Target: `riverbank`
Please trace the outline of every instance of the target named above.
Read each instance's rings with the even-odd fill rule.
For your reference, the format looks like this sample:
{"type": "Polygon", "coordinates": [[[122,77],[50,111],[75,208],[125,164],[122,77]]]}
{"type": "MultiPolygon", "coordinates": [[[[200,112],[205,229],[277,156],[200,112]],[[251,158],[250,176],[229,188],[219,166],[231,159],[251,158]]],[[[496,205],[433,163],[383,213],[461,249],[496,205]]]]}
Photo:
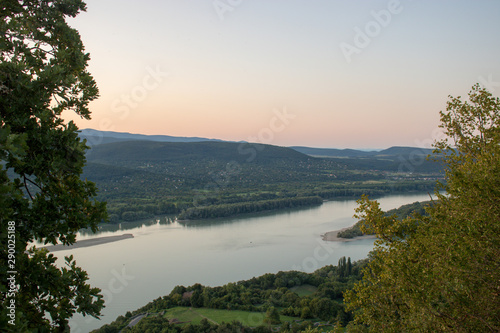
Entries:
{"type": "Polygon", "coordinates": [[[345,230],[350,228],[345,228],[338,230],[330,231],[322,235],[322,239],[325,241],[344,242],[350,242],[365,239],[373,239],[377,237],[374,235],[369,235],[359,236],[351,238],[344,238],[338,237],[338,233],[345,230]]]}
{"type": "Polygon", "coordinates": [[[79,248],[94,246],[117,241],[132,238],[134,238],[133,234],[122,234],[124,235],[110,236],[100,237],[78,241],[71,245],[65,245],[61,244],[49,246],[44,247],[51,252],[53,252],[72,249],[79,248]]]}

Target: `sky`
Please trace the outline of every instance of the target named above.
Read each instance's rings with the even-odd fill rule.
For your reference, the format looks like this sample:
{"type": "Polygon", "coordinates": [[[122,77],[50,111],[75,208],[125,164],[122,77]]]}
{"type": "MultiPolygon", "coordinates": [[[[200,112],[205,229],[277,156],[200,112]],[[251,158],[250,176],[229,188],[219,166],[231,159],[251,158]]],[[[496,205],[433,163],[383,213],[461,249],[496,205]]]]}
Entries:
{"type": "Polygon", "coordinates": [[[442,135],[439,129],[439,111],[445,110],[449,95],[466,97],[473,84],[480,83],[496,96],[500,96],[500,1],[466,1],[405,0],[373,1],[303,0],[142,0],[87,0],[87,11],[67,21],[79,31],[87,52],[92,56],[88,68],[100,88],[100,98],[90,104],[92,120],[83,120],[71,113],[64,113],[65,120],[74,120],[80,128],[147,134],[214,138],[233,141],[243,140],[285,146],[373,149],[401,146],[428,147],[442,135]]]}

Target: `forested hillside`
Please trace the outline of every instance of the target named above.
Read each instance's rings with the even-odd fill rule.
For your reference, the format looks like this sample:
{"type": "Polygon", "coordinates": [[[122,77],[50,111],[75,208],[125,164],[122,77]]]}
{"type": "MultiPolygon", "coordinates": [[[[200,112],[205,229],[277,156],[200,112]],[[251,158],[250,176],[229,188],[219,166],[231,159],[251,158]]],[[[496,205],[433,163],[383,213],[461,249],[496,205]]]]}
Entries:
{"type": "Polygon", "coordinates": [[[128,141],[99,145],[91,149],[88,155],[89,162],[93,162],[116,165],[126,163],[127,166],[134,167],[142,165],[149,162],[175,162],[180,163],[193,162],[197,160],[204,161],[215,161],[219,163],[226,163],[233,162],[266,165],[273,164],[277,161],[305,162],[313,159],[290,148],[259,144],[222,142],[162,142],[140,141],[128,141]]]}
{"type": "Polygon", "coordinates": [[[361,279],[363,266],[364,268],[369,260],[363,260],[352,263],[350,258],[342,257],[336,266],[328,265],[312,273],[293,271],[270,274],[218,287],[209,287],[198,284],[189,287],[177,286],[168,295],[160,297],[139,309],[119,317],[113,322],[94,331],[95,333],[134,332],[144,332],[155,329],[165,332],[302,332],[308,328],[319,327],[323,330],[343,327],[353,318],[345,310],[343,302],[343,293],[353,287],[354,283],[361,279]],[[134,321],[134,317],[141,320],[134,321]]]}
{"type": "Polygon", "coordinates": [[[214,141],[222,141],[222,140],[197,137],[184,137],[164,135],[152,135],[136,134],[124,132],[103,131],[87,128],[79,131],[79,137],[86,140],[89,145],[94,146],[107,143],[130,141],[144,141],[167,142],[191,142],[214,141]]]}
{"type": "Polygon", "coordinates": [[[375,196],[395,192],[420,191],[433,191],[434,181],[440,177],[439,166],[428,167],[432,163],[415,164],[410,171],[405,169],[410,161],[400,162],[397,157],[380,159],[376,158],[356,159],[314,158],[289,148],[258,144],[226,142],[161,142],[137,140],[96,145],[87,154],[88,163],[82,176],[97,183],[99,190],[99,198],[107,201],[111,222],[136,220],[162,214],[181,214],[182,218],[210,218],[275,209],[289,208],[317,204],[324,200],[342,197],[358,197],[363,194],[375,196]]]}

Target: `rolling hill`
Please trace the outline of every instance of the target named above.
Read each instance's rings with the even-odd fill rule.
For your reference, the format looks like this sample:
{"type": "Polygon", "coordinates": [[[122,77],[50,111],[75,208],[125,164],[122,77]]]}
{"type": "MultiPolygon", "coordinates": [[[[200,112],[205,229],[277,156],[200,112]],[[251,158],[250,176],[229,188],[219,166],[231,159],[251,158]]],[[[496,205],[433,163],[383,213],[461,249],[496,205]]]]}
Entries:
{"type": "MultiPolygon", "coordinates": [[[[395,191],[399,192],[429,190],[433,189],[435,179],[439,177],[440,166],[423,158],[410,160],[409,156],[418,156],[417,148],[395,147],[379,152],[367,152],[348,150],[322,149],[321,154],[331,154],[326,158],[312,157],[318,152],[311,148],[301,147],[303,151],[286,147],[243,142],[231,142],[210,140],[186,142],[154,141],[172,139],[171,137],[145,136],[133,134],[104,132],[100,143],[92,146],[87,152],[87,163],[82,176],[95,182],[99,189],[99,200],[107,201],[112,222],[137,220],[160,214],[180,214],[189,218],[205,218],[260,211],[268,209],[290,208],[321,203],[322,200],[340,197],[358,197],[362,194],[379,195],[395,191]],[[102,143],[106,140],[115,142],[102,143]]],[[[100,132],[86,131],[97,137],[100,132]]]]}
{"type": "MultiPolygon", "coordinates": [[[[370,158],[401,159],[401,157],[408,158],[411,156],[427,155],[432,154],[432,149],[412,147],[405,147],[397,146],[378,151],[379,150],[370,151],[351,149],[319,148],[299,146],[293,146],[288,147],[300,153],[314,157],[362,158],[366,157],[370,158]]],[[[121,143],[135,141],[166,142],[177,143],[223,142],[230,143],[236,143],[221,140],[198,137],[180,137],[164,135],[148,135],[108,131],[102,131],[91,129],[84,129],[80,131],[80,137],[87,140],[87,144],[92,147],[114,143],[121,143]]],[[[200,145],[201,149],[195,153],[202,153],[204,148],[210,149],[212,147],[200,145]]],[[[243,153],[251,154],[242,146],[243,153]]],[[[241,144],[247,142],[241,141],[236,144],[241,144]]],[[[179,156],[177,153],[173,155],[179,156]]]]}
{"type": "Polygon", "coordinates": [[[378,151],[369,151],[350,149],[319,148],[315,148],[298,146],[294,146],[289,148],[291,148],[297,151],[311,156],[320,157],[358,158],[385,158],[394,159],[402,157],[419,156],[423,155],[425,156],[432,154],[433,150],[425,148],[395,146],[390,148],[378,151]]]}
{"type": "Polygon", "coordinates": [[[297,162],[303,162],[313,159],[306,155],[289,148],[269,145],[244,143],[206,141],[200,142],[166,142],[144,141],[125,141],[98,145],[93,147],[88,153],[87,160],[90,162],[114,165],[122,165],[125,163],[129,166],[135,166],[153,162],[168,162],[177,164],[182,163],[198,163],[201,161],[216,161],[226,163],[232,162],[257,164],[266,165],[278,163],[281,161],[297,162]]]}
{"type": "Polygon", "coordinates": [[[293,146],[289,147],[297,151],[311,156],[322,157],[362,157],[371,156],[372,152],[358,150],[352,149],[346,149],[324,148],[317,148],[298,146],[293,146]]]}
{"type": "Polygon", "coordinates": [[[90,146],[96,146],[102,144],[129,141],[146,141],[169,142],[191,142],[214,141],[222,141],[222,140],[197,137],[180,137],[164,135],[151,135],[135,134],[122,132],[102,131],[91,129],[84,129],[80,131],[80,137],[87,140],[87,144],[90,146]]]}

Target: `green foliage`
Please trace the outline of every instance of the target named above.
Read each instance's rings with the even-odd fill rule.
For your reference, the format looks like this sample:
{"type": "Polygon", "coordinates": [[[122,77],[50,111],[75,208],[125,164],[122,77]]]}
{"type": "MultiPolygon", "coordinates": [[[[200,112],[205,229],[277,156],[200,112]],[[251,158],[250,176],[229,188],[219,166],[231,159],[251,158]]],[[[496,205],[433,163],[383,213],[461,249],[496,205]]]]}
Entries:
{"type": "Polygon", "coordinates": [[[273,306],[272,306],[268,308],[265,315],[264,322],[265,323],[269,325],[276,325],[281,323],[280,315],[277,309],[273,306]]]}
{"type": "Polygon", "coordinates": [[[214,205],[203,207],[197,207],[189,208],[178,216],[179,220],[190,219],[199,219],[223,217],[246,213],[250,213],[271,210],[287,208],[292,208],[304,206],[320,205],[323,201],[320,197],[315,196],[313,197],[297,197],[293,198],[269,200],[252,202],[237,203],[221,205],[214,205]]]}
{"type": "MultiPolygon", "coordinates": [[[[83,177],[96,182],[100,190],[98,199],[107,202],[111,223],[149,218],[164,214],[182,214],[182,218],[211,218],[271,209],[282,209],[290,206],[267,202],[274,207],[264,208],[259,204],[271,200],[318,197],[324,200],[340,198],[357,198],[363,194],[377,196],[398,192],[421,191],[433,191],[436,179],[442,177],[442,167],[424,159],[411,165],[411,171],[405,167],[416,153],[412,148],[411,155],[403,149],[389,149],[381,156],[357,159],[312,158],[289,148],[258,144],[227,142],[169,142],[141,141],[133,140],[94,145],[87,155],[88,163],[83,172],[83,177]],[[423,167],[429,164],[435,169],[423,167]]],[[[305,206],[302,199],[300,206],[305,206]]]]}
{"type": "MultiPolygon", "coordinates": [[[[428,215],[425,209],[429,206],[433,204],[431,200],[426,202],[415,202],[411,204],[404,205],[398,208],[390,210],[385,213],[385,216],[391,216],[395,214],[397,218],[401,220],[414,215],[424,216],[428,215]]],[[[337,236],[341,238],[352,238],[360,236],[367,235],[360,229],[363,224],[363,220],[359,221],[351,227],[344,230],[338,232],[337,236]]]]}
{"type": "MultiPolygon", "coordinates": [[[[240,324],[232,327],[240,327],[240,332],[270,332],[269,328],[258,325],[264,324],[276,328],[280,327],[280,332],[300,332],[311,326],[310,318],[316,321],[347,323],[351,318],[342,304],[343,293],[361,279],[361,269],[368,264],[366,260],[351,263],[351,258],[345,259],[346,270],[333,266],[326,266],[313,273],[305,273],[297,271],[270,273],[244,281],[229,284],[219,287],[208,287],[197,284],[189,287],[176,286],[168,296],[160,297],[132,313],[136,315],[147,313],[151,316],[162,316],[172,319],[177,319],[183,324],[169,325],[179,332],[193,331],[202,332],[201,325],[210,326],[213,333],[222,328],[222,323],[237,320],[240,324]],[[212,324],[202,321],[203,317],[209,318],[212,324]],[[194,307],[194,302],[203,307],[194,307]],[[247,326],[257,326],[255,329],[247,326]]],[[[115,322],[104,326],[94,332],[118,332],[129,324],[120,316],[115,322]]]]}
{"type": "Polygon", "coordinates": [[[338,232],[337,235],[340,238],[344,238],[349,239],[362,236],[365,235],[361,230],[361,221],[357,221],[353,226],[346,229],[338,232]]]}
{"type": "Polygon", "coordinates": [[[439,173],[407,174],[398,172],[397,162],[390,173],[382,168],[378,170],[357,170],[343,161],[312,158],[287,148],[264,145],[257,145],[255,159],[248,161],[248,155],[241,153],[242,144],[218,142],[180,143],[150,142],[121,142],[96,146],[88,154],[89,163],[84,170],[83,177],[96,182],[100,188],[99,199],[107,201],[111,223],[149,218],[164,214],[182,214],[181,218],[212,218],[272,209],[279,209],[318,204],[317,196],[323,200],[358,197],[364,194],[376,196],[397,192],[420,191],[432,191],[439,173]],[[282,205],[287,201],[293,205],[282,205]]]}
{"type": "Polygon", "coordinates": [[[358,217],[364,219],[363,231],[376,233],[378,239],[368,267],[364,270],[364,277],[345,298],[348,309],[354,310],[358,330],[382,332],[406,332],[411,331],[496,332],[500,330],[500,303],[498,295],[500,276],[500,100],[476,84],[469,94],[469,101],[451,97],[446,112],[441,112],[441,124],[449,138],[436,143],[436,152],[441,154],[446,166],[446,185],[441,185],[447,194],[437,193],[438,199],[433,206],[427,209],[429,216],[407,218],[399,221],[395,216],[385,216],[376,202],[363,197],[359,202],[358,217]]]}
{"type": "Polygon", "coordinates": [[[104,204],[94,200],[97,191],[94,184],[80,179],[85,160],[86,144],[79,139],[77,129],[73,122],[65,123],[61,117],[62,111],[73,111],[83,118],[90,119],[88,103],[97,97],[98,91],[92,76],[85,70],[90,56],[85,53],[78,32],[67,25],[65,17],[73,17],[85,9],[85,4],[80,0],[32,1],[4,0],[0,6],[0,112],[0,225],[2,230],[0,240],[0,263],[1,295],[0,326],[7,330],[28,331],[37,329],[43,331],[67,329],[68,320],[75,312],[98,317],[103,306],[103,301],[98,289],[89,287],[87,273],[77,266],[72,257],[66,258],[66,267],[58,268],[55,264],[56,258],[46,251],[27,247],[34,239],[53,244],[73,244],[78,229],[88,227],[97,231],[97,224],[106,217],[104,204]],[[16,326],[7,323],[7,304],[13,300],[4,282],[12,275],[15,270],[15,284],[16,326]],[[7,256],[8,245],[15,238],[15,259],[7,256]],[[12,238],[6,238],[12,227],[12,238]]]}

